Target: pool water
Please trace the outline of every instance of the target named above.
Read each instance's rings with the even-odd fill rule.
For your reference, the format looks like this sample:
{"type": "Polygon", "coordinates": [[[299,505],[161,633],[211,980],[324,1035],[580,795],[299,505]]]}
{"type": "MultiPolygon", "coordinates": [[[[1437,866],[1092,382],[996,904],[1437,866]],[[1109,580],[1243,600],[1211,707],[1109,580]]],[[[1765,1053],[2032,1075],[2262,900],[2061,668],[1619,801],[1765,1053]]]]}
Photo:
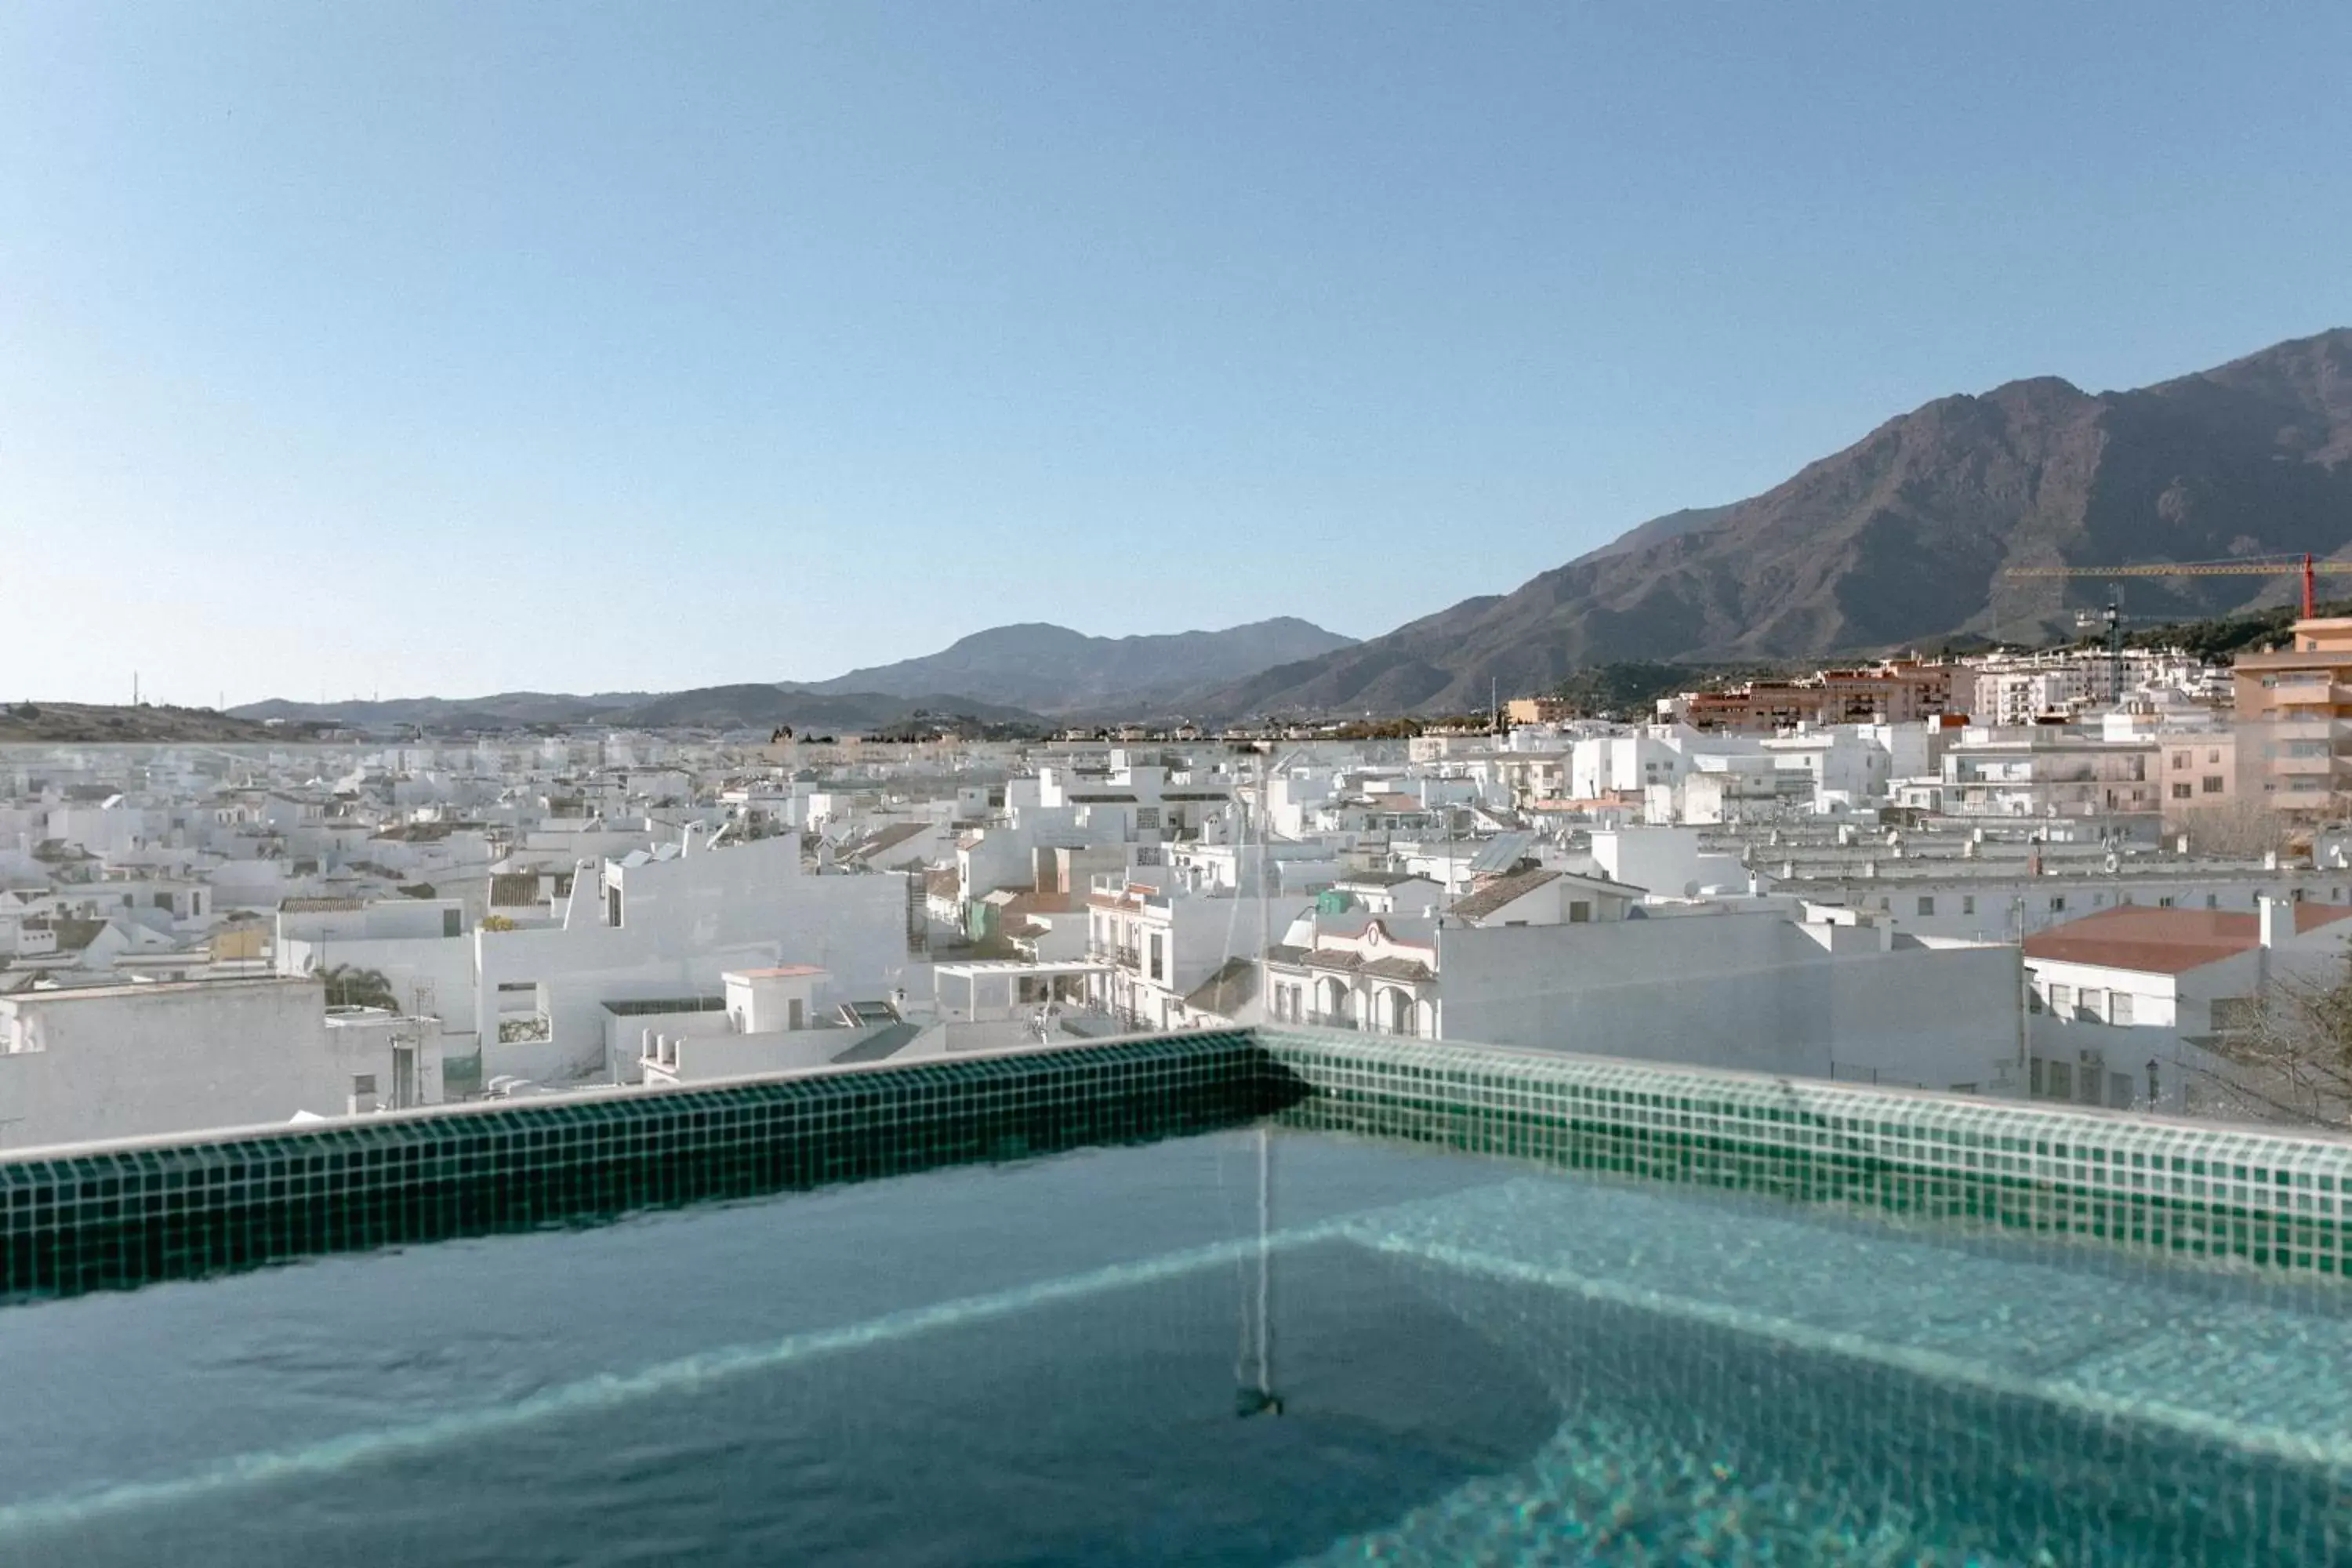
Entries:
{"type": "Polygon", "coordinates": [[[454,1242],[0,1311],[0,1563],[2266,1563],[2352,1561],[2352,1312],[2332,1287],[2153,1268],[2104,1251],[2030,1244],[1323,1134],[1248,1130],[635,1217],[604,1226],[454,1242]]]}

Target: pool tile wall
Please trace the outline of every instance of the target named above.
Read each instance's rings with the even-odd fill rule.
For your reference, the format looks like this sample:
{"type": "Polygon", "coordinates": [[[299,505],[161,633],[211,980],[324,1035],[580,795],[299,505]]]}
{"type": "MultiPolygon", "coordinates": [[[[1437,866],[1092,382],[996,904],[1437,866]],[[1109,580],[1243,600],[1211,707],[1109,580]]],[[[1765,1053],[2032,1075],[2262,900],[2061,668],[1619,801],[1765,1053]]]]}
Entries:
{"type": "Polygon", "coordinates": [[[2144,1251],[2327,1275],[2347,1272],[2344,1206],[2352,1200],[2352,1142],[1575,1056],[1271,1027],[1158,1037],[1037,1051],[749,1080],[691,1089],[592,1095],[46,1152],[0,1159],[0,1299],[66,1294],[257,1266],[299,1256],[604,1218],[638,1209],[1206,1131],[1270,1116],[1286,1124],[1415,1141],[1504,1157],[2093,1238],[2144,1251]]]}
{"type": "Polygon", "coordinates": [[[1204,1131],[1262,1118],[1297,1087],[1269,1073],[1244,1033],[1224,1032],[729,1083],[707,1088],[568,1097],[303,1126],[49,1152],[0,1161],[0,1300],[68,1294],[254,1267],[295,1257],[609,1217],[634,1210],[1204,1131]]]}
{"type": "Polygon", "coordinates": [[[2271,1268],[2342,1276],[2352,1260],[2343,1226],[2352,1197],[2352,1141],[1757,1075],[1632,1064],[1609,1058],[1264,1027],[1255,1037],[1271,1068],[1299,1079],[1308,1091],[1277,1114],[1289,1125],[1354,1131],[1583,1168],[2081,1237],[2176,1257],[2242,1262],[2271,1268]]]}

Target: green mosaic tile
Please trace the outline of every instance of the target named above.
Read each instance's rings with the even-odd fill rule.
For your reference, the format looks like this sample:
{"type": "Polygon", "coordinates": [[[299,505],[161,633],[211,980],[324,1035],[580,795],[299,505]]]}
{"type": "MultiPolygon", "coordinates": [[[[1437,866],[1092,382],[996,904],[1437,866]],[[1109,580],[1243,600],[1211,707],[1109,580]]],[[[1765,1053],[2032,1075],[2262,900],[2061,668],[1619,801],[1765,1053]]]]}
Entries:
{"type": "Polygon", "coordinates": [[[238,1269],[309,1255],[561,1224],[593,1223],[635,1210],[885,1176],[941,1165],[1020,1158],[1088,1144],[1141,1142],[1246,1122],[1276,1110],[1279,1087],[1261,1070],[1246,1036],[1223,1032],[1111,1043],[1064,1050],[743,1081],[709,1088],[452,1109],[340,1124],[100,1149],[0,1163],[0,1298],[57,1295],[238,1269]]]}
{"type": "Polygon", "coordinates": [[[2352,1142],[2077,1110],[1578,1057],[1276,1028],[1154,1037],[1052,1050],[739,1081],[708,1088],[475,1106],[209,1139],[195,1137],[0,1160],[0,1299],[63,1294],[251,1268],[303,1256],[551,1225],[595,1223],[641,1209],[1204,1131],[1270,1116],[1290,1126],[1338,1130],[1653,1180],[1743,1189],[1789,1198],[2079,1237],[2155,1254],[2336,1277],[2348,1271],[2344,1205],[2352,1202],[2352,1142]]]}
{"type": "Polygon", "coordinates": [[[1287,1124],[1365,1133],[1644,1178],[1685,1182],[2081,1237],[2180,1257],[2342,1276],[2349,1258],[2339,1205],[2352,1180],[2352,1142],[2054,1108],[1536,1052],[1262,1029],[1255,1036],[1272,1068],[1297,1077],[1309,1091],[1279,1114],[1287,1124]]]}

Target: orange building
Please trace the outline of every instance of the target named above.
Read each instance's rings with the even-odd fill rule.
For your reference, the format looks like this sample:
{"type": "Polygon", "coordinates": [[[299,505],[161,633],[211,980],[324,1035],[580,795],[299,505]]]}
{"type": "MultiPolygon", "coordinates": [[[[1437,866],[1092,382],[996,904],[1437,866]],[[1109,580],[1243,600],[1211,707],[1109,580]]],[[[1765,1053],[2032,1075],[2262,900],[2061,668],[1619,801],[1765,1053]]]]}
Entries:
{"type": "Polygon", "coordinates": [[[2277,810],[2313,817],[2343,811],[2352,775],[2352,617],[2298,620],[2292,628],[2292,647],[2284,650],[2240,656],[2232,670],[2237,724],[2249,791],[2277,810]]]}

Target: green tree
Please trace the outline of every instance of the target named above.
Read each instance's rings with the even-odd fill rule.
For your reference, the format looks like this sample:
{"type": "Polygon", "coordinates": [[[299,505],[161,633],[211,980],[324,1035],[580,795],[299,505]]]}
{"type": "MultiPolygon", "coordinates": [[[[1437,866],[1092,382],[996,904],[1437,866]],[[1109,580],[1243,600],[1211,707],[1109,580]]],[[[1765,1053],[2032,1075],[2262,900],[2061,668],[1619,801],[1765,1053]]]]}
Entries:
{"type": "Polygon", "coordinates": [[[331,1007],[375,1007],[397,1011],[398,1002],[388,978],[379,971],[355,968],[349,965],[331,965],[317,972],[317,976],[326,992],[326,1003],[331,1007]]]}

